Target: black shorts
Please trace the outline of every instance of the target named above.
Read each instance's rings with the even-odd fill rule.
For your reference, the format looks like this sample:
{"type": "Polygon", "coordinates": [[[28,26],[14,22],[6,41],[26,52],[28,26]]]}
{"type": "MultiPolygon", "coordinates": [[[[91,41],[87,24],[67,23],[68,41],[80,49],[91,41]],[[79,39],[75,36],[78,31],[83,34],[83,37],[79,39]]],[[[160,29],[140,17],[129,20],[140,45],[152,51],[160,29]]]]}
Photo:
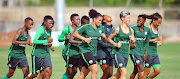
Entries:
{"type": "Polygon", "coordinates": [[[130,57],[132,61],[134,64],[135,65],[137,65],[142,64],[143,66],[143,56],[142,56],[135,54],[130,54],[130,57]]]}
{"type": "Polygon", "coordinates": [[[148,68],[152,66],[154,67],[152,68],[161,67],[160,62],[158,55],[154,56],[148,55],[147,57],[147,61],[145,63],[145,68],[148,68]]]}
{"type": "Polygon", "coordinates": [[[83,66],[83,62],[82,62],[81,58],[74,58],[67,56],[63,56],[64,59],[66,63],[66,66],[65,67],[69,68],[76,67],[83,66]]]}
{"type": "Polygon", "coordinates": [[[113,62],[114,64],[113,59],[104,58],[102,59],[97,59],[99,65],[101,65],[108,64],[108,65],[113,67],[113,62]]]}
{"type": "Polygon", "coordinates": [[[17,68],[15,67],[22,68],[29,68],[29,65],[26,57],[21,59],[19,59],[9,56],[8,61],[9,59],[7,66],[8,64],[9,68],[15,70],[17,68]]]}
{"type": "Polygon", "coordinates": [[[84,65],[87,69],[90,65],[96,64],[96,57],[94,56],[93,55],[91,52],[85,52],[87,53],[82,53],[81,55],[81,59],[83,62],[83,67],[84,65]]]}
{"type": "Polygon", "coordinates": [[[114,65],[115,63],[115,68],[126,68],[128,60],[129,59],[122,56],[119,54],[114,54],[114,60],[115,58],[114,62],[115,61],[114,65]]]}
{"type": "Polygon", "coordinates": [[[44,70],[45,68],[50,67],[52,71],[52,64],[50,56],[49,56],[45,58],[41,58],[34,56],[32,56],[32,70],[33,74],[38,74],[39,72],[44,70]]]}

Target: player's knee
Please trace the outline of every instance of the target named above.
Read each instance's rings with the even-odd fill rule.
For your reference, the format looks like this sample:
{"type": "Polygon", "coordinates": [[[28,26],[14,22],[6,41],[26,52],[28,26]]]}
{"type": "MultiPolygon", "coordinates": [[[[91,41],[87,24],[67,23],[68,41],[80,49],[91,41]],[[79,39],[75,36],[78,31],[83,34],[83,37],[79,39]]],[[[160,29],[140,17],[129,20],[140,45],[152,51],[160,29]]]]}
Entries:
{"type": "Polygon", "coordinates": [[[125,75],[127,75],[127,71],[126,70],[122,70],[124,71],[121,71],[121,75],[127,76],[125,75]]]}
{"type": "Polygon", "coordinates": [[[97,74],[98,70],[98,68],[97,70],[96,68],[91,71],[91,72],[95,74],[97,74]]]}
{"type": "Polygon", "coordinates": [[[160,74],[161,70],[159,69],[155,69],[154,73],[155,71],[155,74],[160,74]]]}
{"type": "Polygon", "coordinates": [[[24,77],[28,76],[29,72],[29,70],[28,70],[24,73],[24,77]]]}
{"type": "Polygon", "coordinates": [[[114,74],[110,72],[109,73],[108,78],[112,76],[114,74]]]}
{"type": "Polygon", "coordinates": [[[140,68],[139,67],[138,72],[143,72],[144,70],[144,68],[140,68]]]}
{"type": "Polygon", "coordinates": [[[13,73],[8,73],[8,76],[11,77],[15,74],[13,73]]]}
{"type": "Polygon", "coordinates": [[[46,76],[51,76],[52,75],[51,70],[46,70],[45,73],[46,76]]]}

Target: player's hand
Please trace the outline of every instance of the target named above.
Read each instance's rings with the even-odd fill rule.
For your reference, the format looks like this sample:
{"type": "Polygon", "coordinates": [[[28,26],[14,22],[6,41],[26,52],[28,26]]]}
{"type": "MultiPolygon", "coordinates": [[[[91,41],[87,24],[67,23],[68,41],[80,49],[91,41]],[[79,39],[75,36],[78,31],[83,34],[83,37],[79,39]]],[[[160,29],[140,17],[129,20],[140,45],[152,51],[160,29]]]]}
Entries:
{"type": "Polygon", "coordinates": [[[51,47],[52,45],[52,43],[48,43],[48,46],[51,47]]]}
{"type": "Polygon", "coordinates": [[[101,35],[104,39],[106,36],[104,33],[101,33],[101,35]]]}
{"type": "Polygon", "coordinates": [[[92,40],[90,39],[92,38],[85,38],[84,41],[89,44],[92,40]]]}
{"type": "Polygon", "coordinates": [[[157,45],[160,46],[162,45],[162,41],[157,41],[157,45]]]}
{"type": "Polygon", "coordinates": [[[143,63],[145,61],[146,63],[147,57],[146,53],[145,56],[143,58],[143,63]]]}
{"type": "Polygon", "coordinates": [[[68,33],[67,38],[66,36],[65,40],[70,39],[70,33],[68,33]]]}
{"type": "Polygon", "coordinates": [[[117,42],[119,43],[116,43],[115,47],[116,45],[116,47],[120,48],[122,44],[120,43],[122,42],[117,42]]]}
{"type": "Polygon", "coordinates": [[[48,43],[51,43],[53,40],[51,37],[47,39],[48,43]]]}
{"type": "Polygon", "coordinates": [[[51,51],[54,52],[55,50],[55,48],[54,47],[50,47],[51,51]]]}
{"type": "Polygon", "coordinates": [[[29,46],[30,42],[30,40],[29,38],[26,42],[26,44],[28,44],[29,46]]]}
{"type": "Polygon", "coordinates": [[[136,47],[135,42],[134,44],[130,44],[131,48],[135,48],[136,47]]]}
{"type": "Polygon", "coordinates": [[[34,44],[30,41],[32,40],[30,40],[28,45],[31,46],[34,44]]]}

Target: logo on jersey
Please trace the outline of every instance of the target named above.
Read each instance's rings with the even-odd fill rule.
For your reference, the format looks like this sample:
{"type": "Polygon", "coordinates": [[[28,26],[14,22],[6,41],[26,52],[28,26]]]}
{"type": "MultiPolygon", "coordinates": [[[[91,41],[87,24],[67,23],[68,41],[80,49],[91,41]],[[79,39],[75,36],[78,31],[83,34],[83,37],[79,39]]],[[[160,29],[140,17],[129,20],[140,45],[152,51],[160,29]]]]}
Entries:
{"type": "Polygon", "coordinates": [[[121,63],[118,65],[121,67],[124,65],[121,63]]]}
{"type": "Polygon", "coordinates": [[[110,31],[108,27],[107,29],[108,33],[110,31]]]}
{"type": "Polygon", "coordinates": [[[147,35],[147,32],[145,32],[145,35],[147,35]]]}
{"type": "Polygon", "coordinates": [[[102,32],[100,29],[99,31],[100,35],[102,32]]]}
{"type": "Polygon", "coordinates": [[[93,62],[93,60],[89,60],[89,63],[92,64],[93,62]]]}
{"type": "Polygon", "coordinates": [[[101,61],[104,63],[102,64],[106,64],[106,60],[101,61]]]}

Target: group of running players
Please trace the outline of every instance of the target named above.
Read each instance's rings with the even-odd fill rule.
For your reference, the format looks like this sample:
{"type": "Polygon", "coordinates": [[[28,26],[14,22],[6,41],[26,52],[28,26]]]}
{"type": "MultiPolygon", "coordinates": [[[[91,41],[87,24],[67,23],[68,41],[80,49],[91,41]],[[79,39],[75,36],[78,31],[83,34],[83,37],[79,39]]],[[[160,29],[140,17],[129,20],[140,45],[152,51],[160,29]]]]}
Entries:
{"type": "MultiPolygon", "coordinates": [[[[79,14],[72,14],[70,17],[72,24],[64,29],[58,39],[59,42],[63,42],[65,41],[63,50],[62,55],[66,63],[65,68],[66,66],[66,71],[62,77],[62,79],[73,79],[77,72],[78,67],[81,73],[77,79],[85,79],[89,72],[91,72],[91,79],[97,79],[98,67],[96,61],[97,61],[101,68],[103,72],[103,74],[100,79],[107,79],[111,77],[114,79],[126,79],[127,73],[126,68],[129,56],[134,64],[134,69],[129,79],[134,79],[137,73],[138,75],[138,79],[152,79],[157,76],[160,72],[161,68],[160,61],[157,52],[157,46],[162,46],[162,37],[163,36],[159,35],[158,28],[162,21],[162,17],[159,13],[155,13],[151,15],[147,15],[145,14],[139,15],[137,20],[137,24],[133,26],[127,26],[130,22],[130,11],[122,11],[120,14],[120,18],[122,22],[118,27],[114,28],[112,24],[112,20],[111,16],[107,15],[103,15],[92,8],[89,12],[89,16],[84,16],[80,19],[79,14]],[[150,19],[152,20],[149,26],[145,26],[146,19],[150,19]],[[113,64],[117,68],[117,72],[113,75],[113,64]],[[152,66],[154,71],[149,75],[152,66]],[[90,23],[89,17],[94,21],[90,23]]],[[[7,79],[13,76],[13,75],[17,66],[22,69],[24,75],[24,79],[32,79],[38,76],[38,79],[50,79],[52,72],[52,65],[50,55],[50,50],[54,52],[54,47],[52,47],[52,43],[53,39],[51,37],[51,32],[54,25],[54,19],[48,15],[44,17],[42,25],[38,29],[32,43],[29,34],[28,30],[32,29],[33,23],[33,19],[29,17],[25,19],[25,23],[23,27],[19,28],[12,41],[12,44],[9,50],[8,55],[8,60],[9,72],[2,79],[7,79]],[[29,73],[29,67],[26,56],[25,51],[26,44],[34,47],[31,54],[32,60],[32,73],[29,73]]]]}

